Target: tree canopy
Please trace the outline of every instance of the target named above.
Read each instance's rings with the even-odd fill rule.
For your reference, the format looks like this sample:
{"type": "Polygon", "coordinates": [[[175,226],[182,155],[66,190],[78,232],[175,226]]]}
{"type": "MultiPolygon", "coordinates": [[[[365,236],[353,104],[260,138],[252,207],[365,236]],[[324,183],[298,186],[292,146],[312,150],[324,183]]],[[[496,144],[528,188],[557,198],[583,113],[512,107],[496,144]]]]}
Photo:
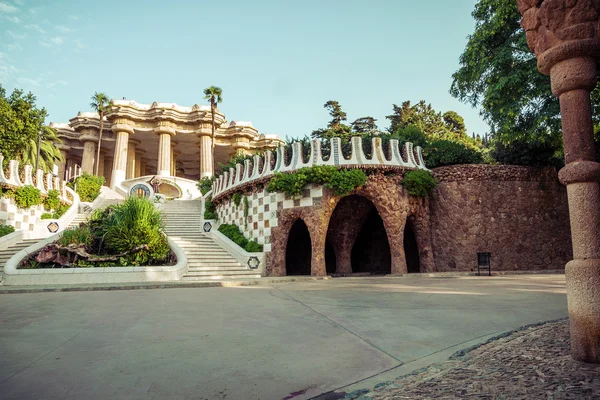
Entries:
{"type": "Polygon", "coordinates": [[[23,90],[16,89],[7,97],[5,88],[0,85],[0,153],[4,154],[5,160],[16,159],[24,163],[35,165],[35,158],[37,154],[37,145],[38,133],[42,134],[40,157],[40,167],[48,172],[52,166],[61,159],[60,153],[54,144],[58,139],[54,130],[43,125],[48,114],[45,108],[38,108],[35,103],[37,98],[30,92],[25,94],[23,90]]]}
{"type": "MultiPolygon", "coordinates": [[[[549,77],[538,72],[536,59],[527,46],[525,33],[520,24],[521,17],[514,0],[479,0],[472,14],[476,23],[474,33],[468,36],[468,42],[464,51],[460,58],[460,68],[454,73],[450,92],[453,96],[466,103],[481,107],[481,114],[490,127],[493,140],[491,144],[500,162],[518,162],[524,164],[539,164],[546,157],[545,164],[554,164],[562,158],[561,126],[559,100],[552,94],[549,77]],[[514,159],[509,158],[511,149],[522,155],[514,159]],[[526,153],[540,151],[528,159],[526,153]]],[[[594,111],[600,111],[600,93],[597,88],[592,94],[594,111]]],[[[596,125],[599,113],[594,112],[596,125]]]]}

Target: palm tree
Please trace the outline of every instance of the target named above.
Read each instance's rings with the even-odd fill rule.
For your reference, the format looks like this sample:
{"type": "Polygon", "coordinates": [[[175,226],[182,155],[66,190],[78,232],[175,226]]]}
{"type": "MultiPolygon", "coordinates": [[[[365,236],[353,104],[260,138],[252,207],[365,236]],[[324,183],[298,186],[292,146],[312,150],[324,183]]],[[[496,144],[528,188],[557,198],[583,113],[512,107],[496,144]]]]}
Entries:
{"type": "Polygon", "coordinates": [[[213,165],[214,165],[214,159],[215,137],[215,117],[216,105],[222,102],[222,89],[218,87],[214,86],[210,86],[204,90],[205,99],[207,99],[211,105],[211,153],[213,165]]]}
{"type": "MultiPolygon", "coordinates": [[[[41,129],[39,142],[40,144],[39,163],[38,167],[46,172],[51,171],[53,165],[60,161],[64,161],[59,149],[55,145],[62,142],[58,137],[55,130],[44,125],[41,129]]],[[[27,140],[22,148],[20,149],[18,157],[23,164],[35,165],[38,152],[38,137],[32,137],[27,140]]]]}
{"type": "Polygon", "coordinates": [[[99,125],[99,138],[97,148],[97,153],[95,163],[95,175],[98,176],[99,174],[99,161],[101,144],[103,132],[103,119],[105,114],[109,112],[110,106],[110,102],[108,97],[105,93],[101,93],[95,92],[91,99],[90,107],[97,112],[98,112],[100,120],[99,125]]]}

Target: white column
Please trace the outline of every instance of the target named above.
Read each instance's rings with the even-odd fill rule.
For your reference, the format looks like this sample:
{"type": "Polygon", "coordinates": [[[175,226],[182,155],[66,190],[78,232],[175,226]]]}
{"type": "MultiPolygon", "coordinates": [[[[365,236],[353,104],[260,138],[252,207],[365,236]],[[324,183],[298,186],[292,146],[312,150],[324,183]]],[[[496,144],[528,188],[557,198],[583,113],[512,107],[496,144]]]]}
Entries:
{"type": "Polygon", "coordinates": [[[127,157],[128,151],[129,134],[134,132],[132,128],[123,126],[119,127],[113,126],[113,129],[116,133],[116,137],[113,161],[113,169],[111,175],[111,188],[114,189],[122,183],[126,178],[127,157]]]}
{"type": "Polygon", "coordinates": [[[83,172],[86,172],[90,174],[94,174],[94,169],[96,154],[96,142],[89,140],[84,142],[84,146],[82,160],[81,168],[83,172]]]}
{"type": "Polygon", "coordinates": [[[200,178],[213,176],[213,158],[211,144],[211,136],[207,135],[200,136],[199,155],[199,166],[200,178]]]}
{"type": "Polygon", "coordinates": [[[157,174],[160,176],[170,176],[171,162],[171,134],[163,131],[159,132],[159,142],[158,161],[157,174]]]}

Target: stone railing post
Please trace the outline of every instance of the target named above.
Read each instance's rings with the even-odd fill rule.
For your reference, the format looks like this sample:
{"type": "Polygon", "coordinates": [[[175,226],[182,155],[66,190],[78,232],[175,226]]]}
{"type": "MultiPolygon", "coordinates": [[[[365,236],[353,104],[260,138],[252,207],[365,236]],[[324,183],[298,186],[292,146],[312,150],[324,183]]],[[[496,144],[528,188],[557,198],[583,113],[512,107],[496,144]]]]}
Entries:
{"type": "Polygon", "coordinates": [[[517,0],[519,10],[523,16],[522,25],[526,32],[529,46],[536,55],[540,72],[550,76],[553,93],[559,98],[562,120],[564,149],[566,166],[559,173],[560,180],[567,188],[574,259],[566,265],[566,275],[572,351],[574,359],[600,364],[600,165],[595,160],[590,92],[596,85],[597,59],[600,55],[600,43],[597,32],[599,28],[598,3],[587,0],[517,0]]]}

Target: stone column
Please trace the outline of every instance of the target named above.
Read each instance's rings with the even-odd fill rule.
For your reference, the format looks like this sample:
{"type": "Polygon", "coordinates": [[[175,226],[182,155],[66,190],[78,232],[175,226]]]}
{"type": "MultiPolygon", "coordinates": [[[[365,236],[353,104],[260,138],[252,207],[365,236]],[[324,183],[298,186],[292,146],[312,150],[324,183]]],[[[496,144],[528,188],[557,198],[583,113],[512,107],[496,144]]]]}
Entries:
{"type": "Polygon", "coordinates": [[[178,156],[182,153],[173,150],[172,154],[171,163],[171,172],[172,176],[177,176],[177,160],[178,156]]]}
{"type": "Polygon", "coordinates": [[[132,179],[136,177],[136,147],[141,143],[134,139],[129,139],[127,155],[126,179],[132,179]]]}
{"type": "Polygon", "coordinates": [[[108,184],[108,182],[106,180],[106,176],[104,175],[105,165],[105,152],[103,151],[100,152],[100,157],[98,161],[98,174],[105,177],[106,184],[108,184]]]}
{"type": "Polygon", "coordinates": [[[519,11],[523,14],[522,25],[526,31],[529,46],[536,55],[540,72],[550,76],[553,93],[559,97],[562,120],[564,149],[566,166],[559,172],[559,179],[567,186],[574,259],[566,265],[567,294],[573,358],[582,361],[600,363],[600,165],[595,160],[590,92],[596,85],[596,59],[600,54],[600,41],[598,37],[600,3],[587,0],[573,0],[568,2],[552,0],[536,1],[518,0],[519,11]]]}
{"type": "Polygon", "coordinates": [[[213,176],[214,172],[214,164],[211,143],[211,133],[209,127],[208,131],[202,129],[199,137],[200,141],[199,146],[199,176],[200,178],[213,176]]]}
{"type": "Polygon", "coordinates": [[[83,141],[84,146],[81,167],[83,172],[86,172],[90,174],[94,174],[94,169],[96,154],[96,148],[97,138],[93,138],[87,135],[81,137],[80,140],[83,141]]]}
{"type": "Polygon", "coordinates": [[[111,188],[114,189],[126,179],[126,173],[128,149],[129,135],[134,133],[133,127],[129,125],[121,123],[115,123],[112,127],[113,132],[115,132],[116,136],[113,163],[113,167],[111,175],[111,188]]]}
{"type": "Polygon", "coordinates": [[[135,177],[138,177],[143,176],[141,168],[142,161],[142,157],[143,153],[140,151],[136,151],[135,158],[135,177]]]}
{"type": "Polygon", "coordinates": [[[158,157],[157,174],[160,176],[171,176],[171,133],[167,130],[163,129],[158,131],[159,137],[159,148],[158,157]]]}
{"type": "Polygon", "coordinates": [[[113,159],[108,157],[104,157],[104,162],[103,175],[105,178],[105,185],[110,187],[111,185],[111,177],[112,173],[113,159]]]}
{"type": "Polygon", "coordinates": [[[147,159],[145,158],[141,158],[140,169],[140,176],[146,176],[147,174],[147,159]]]}

